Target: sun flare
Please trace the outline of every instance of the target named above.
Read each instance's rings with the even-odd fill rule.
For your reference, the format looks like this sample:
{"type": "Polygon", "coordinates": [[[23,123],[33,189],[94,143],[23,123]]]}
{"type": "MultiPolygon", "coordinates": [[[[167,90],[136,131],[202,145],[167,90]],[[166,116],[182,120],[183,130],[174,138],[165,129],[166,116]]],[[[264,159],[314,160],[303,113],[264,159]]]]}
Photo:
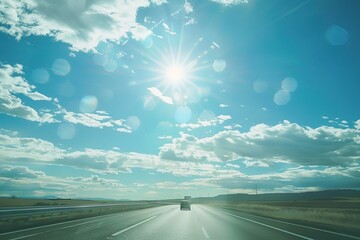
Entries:
{"type": "Polygon", "coordinates": [[[183,67],[179,65],[172,65],[174,66],[169,66],[169,67],[165,69],[165,75],[166,79],[172,83],[178,83],[182,81],[183,81],[186,76],[185,71],[183,67]]]}

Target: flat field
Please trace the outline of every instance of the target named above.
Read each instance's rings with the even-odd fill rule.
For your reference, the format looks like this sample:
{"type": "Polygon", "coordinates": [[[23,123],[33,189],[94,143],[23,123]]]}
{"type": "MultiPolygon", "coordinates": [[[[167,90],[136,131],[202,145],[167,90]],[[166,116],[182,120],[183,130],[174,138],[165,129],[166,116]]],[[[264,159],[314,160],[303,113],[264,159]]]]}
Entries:
{"type": "Polygon", "coordinates": [[[252,201],[247,202],[233,201],[216,201],[207,203],[207,204],[218,207],[233,210],[239,211],[261,216],[279,219],[280,220],[306,224],[324,227],[330,229],[334,228],[338,229],[339,228],[360,234],[360,198],[340,198],[338,199],[328,199],[309,201],[258,201],[260,202],[252,201]]]}

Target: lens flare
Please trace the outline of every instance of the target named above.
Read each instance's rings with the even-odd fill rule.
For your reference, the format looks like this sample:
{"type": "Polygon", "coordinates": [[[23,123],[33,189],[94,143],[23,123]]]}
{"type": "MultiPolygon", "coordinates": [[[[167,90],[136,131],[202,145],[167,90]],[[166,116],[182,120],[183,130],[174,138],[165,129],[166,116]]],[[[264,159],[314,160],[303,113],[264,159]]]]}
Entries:
{"type": "Polygon", "coordinates": [[[185,77],[186,76],[185,71],[183,67],[179,65],[174,65],[169,67],[168,67],[165,72],[166,79],[175,84],[181,82],[185,77]]]}

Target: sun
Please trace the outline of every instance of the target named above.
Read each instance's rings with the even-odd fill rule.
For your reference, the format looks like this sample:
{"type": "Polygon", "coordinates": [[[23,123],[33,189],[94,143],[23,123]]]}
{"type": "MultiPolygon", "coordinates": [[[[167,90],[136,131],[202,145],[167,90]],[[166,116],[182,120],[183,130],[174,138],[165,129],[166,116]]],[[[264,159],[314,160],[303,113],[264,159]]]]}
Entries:
{"type": "Polygon", "coordinates": [[[176,84],[182,82],[186,77],[186,72],[183,66],[179,65],[172,65],[165,68],[165,76],[166,80],[174,84],[176,84]]]}

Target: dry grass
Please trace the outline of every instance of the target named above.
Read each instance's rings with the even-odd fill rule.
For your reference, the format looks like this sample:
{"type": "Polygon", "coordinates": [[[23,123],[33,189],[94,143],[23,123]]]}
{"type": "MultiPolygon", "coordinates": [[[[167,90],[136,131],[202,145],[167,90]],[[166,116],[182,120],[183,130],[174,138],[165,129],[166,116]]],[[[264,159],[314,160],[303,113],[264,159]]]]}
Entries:
{"type": "Polygon", "coordinates": [[[47,206],[54,205],[52,206],[61,205],[69,205],[73,206],[82,205],[90,205],[103,204],[116,203],[116,201],[98,201],[88,200],[66,199],[37,199],[15,198],[0,198],[0,207],[13,207],[34,206],[47,206]]]}
{"type": "Polygon", "coordinates": [[[344,201],[331,202],[323,201],[290,202],[214,202],[209,204],[217,207],[240,211],[256,215],[291,221],[315,224],[344,229],[351,231],[360,232],[360,206],[358,201],[349,201],[344,201]]]}
{"type": "MultiPolygon", "coordinates": [[[[102,215],[147,208],[155,207],[168,204],[165,202],[128,202],[121,205],[87,208],[75,209],[71,211],[67,211],[49,212],[34,213],[21,216],[0,217],[0,232],[6,232],[38,226],[67,221],[85,218],[102,215]]],[[[49,201],[37,200],[26,200],[26,206],[30,206],[28,204],[39,205],[38,203],[46,203],[49,201]]],[[[87,201],[87,206],[90,202],[93,204],[99,204],[99,201],[87,201]]],[[[78,201],[78,205],[84,205],[84,201],[78,201]]],[[[76,200],[72,200],[73,204],[76,200]]]]}

